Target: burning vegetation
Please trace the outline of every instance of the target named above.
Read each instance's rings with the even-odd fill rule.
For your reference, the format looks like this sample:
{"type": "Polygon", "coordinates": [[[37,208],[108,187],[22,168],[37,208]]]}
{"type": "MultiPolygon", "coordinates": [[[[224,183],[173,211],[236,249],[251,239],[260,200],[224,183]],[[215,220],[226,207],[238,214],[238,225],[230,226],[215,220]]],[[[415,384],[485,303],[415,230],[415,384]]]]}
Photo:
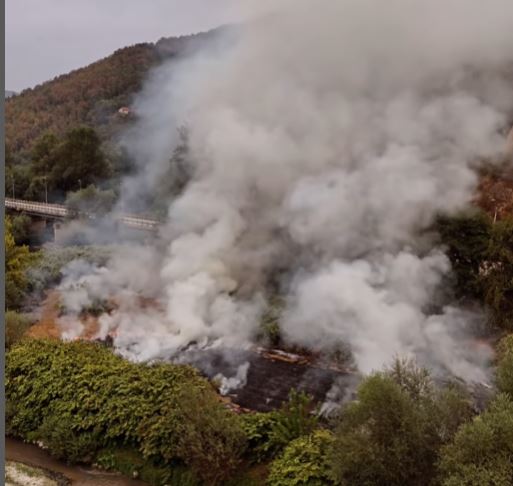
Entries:
{"type": "MultiPolygon", "coordinates": [[[[413,485],[512,484],[513,350],[510,333],[513,328],[513,189],[510,152],[502,150],[513,113],[512,5],[505,0],[391,1],[336,2],[278,2],[272,13],[196,45],[180,62],[165,62],[152,73],[133,105],[138,115],[126,130],[122,146],[135,160],[129,175],[121,178],[120,195],[112,211],[159,210],[161,228],[144,241],[128,241],[113,228],[91,228],[89,238],[114,242],[106,259],[74,258],[59,267],[59,281],[42,306],[40,321],[27,332],[31,339],[10,345],[6,374],[7,422],[11,435],[42,443],[60,458],[121,470],[124,453],[151,484],[246,484],[257,465],[267,470],[256,482],[272,485],[413,485]]],[[[20,254],[11,243],[12,282],[20,282],[20,254]]]]}

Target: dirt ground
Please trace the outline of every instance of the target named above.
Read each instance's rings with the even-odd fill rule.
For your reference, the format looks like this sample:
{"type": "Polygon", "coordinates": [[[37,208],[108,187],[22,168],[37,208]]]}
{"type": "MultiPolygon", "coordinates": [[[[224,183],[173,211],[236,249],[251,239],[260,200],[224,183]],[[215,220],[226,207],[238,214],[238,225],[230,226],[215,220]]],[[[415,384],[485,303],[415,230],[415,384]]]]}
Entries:
{"type": "MultiPolygon", "coordinates": [[[[64,322],[59,322],[59,293],[55,290],[51,290],[47,295],[41,306],[41,314],[39,319],[34,325],[30,327],[26,334],[29,337],[41,339],[42,338],[51,338],[60,339],[63,330],[64,322]]],[[[88,316],[80,319],[84,328],[80,337],[86,339],[92,339],[98,331],[98,322],[96,318],[92,316],[88,316]]]]}

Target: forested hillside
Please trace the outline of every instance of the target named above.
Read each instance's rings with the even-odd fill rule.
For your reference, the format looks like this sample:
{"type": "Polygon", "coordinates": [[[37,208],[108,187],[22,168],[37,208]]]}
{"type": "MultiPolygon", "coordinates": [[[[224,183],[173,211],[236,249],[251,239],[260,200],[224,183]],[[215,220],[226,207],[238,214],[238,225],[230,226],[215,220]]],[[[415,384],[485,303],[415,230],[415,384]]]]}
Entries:
{"type": "Polygon", "coordinates": [[[18,95],[8,99],[5,106],[6,132],[6,142],[10,155],[16,160],[27,160],[36,141],[43,134],[50,132],[60,137],[71,128],[84,125],[94,127],[102,141],[111,140],[130,117],[118,111],[121,107],[129,107],[135,94],[139,91],[148,71],[164,59],[178,55],[195,42],[204,39],[209,33],[175,38],[164,38],[155,43],[143,43],[119,49],[111,55],[88,66],[57,77],[33,88],[25,90],[18,95]]]}

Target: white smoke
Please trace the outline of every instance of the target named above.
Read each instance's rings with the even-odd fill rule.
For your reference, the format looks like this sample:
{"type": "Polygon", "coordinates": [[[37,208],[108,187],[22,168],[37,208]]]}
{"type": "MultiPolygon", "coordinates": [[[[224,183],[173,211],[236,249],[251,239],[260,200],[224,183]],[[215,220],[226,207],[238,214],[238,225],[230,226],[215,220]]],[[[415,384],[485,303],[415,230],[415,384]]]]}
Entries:
{"type": "Polygon", "coordinates": [[[146,359],[175,351],[190,341],[221,339],[232,345],[254,339],[265,304],[267,282],[281,271],[281,291],[288,296],[281,329],[289,343],[327,351],[342,343],[351,345],[358,368],[366,372],[380,367],[397,354],[413,353],[468,380],[483,379],[482,366],[488,356],[468,355],[461,340],[476,317],[449,305],[438,309],[434,300],[451,265],[426,231],[440,212],[452,213],[468,205],[476,187],[475,165],[482,156],[493,156],[505,145],[501,133],[513,108],[513,86],[510,69],[513,58],[513,3],[509,0],[389,0],[299,0],[278,3],[274,11],[231,32],[213,47],[204,48],[186,60],[169,62],[154,73],[135,106],[141,120],[128,145],[144,167],[144,174],[124,186],[132,199],[136,190],[151,191],[165,172],[173,148],[175,128],[187,123],[193,176],[182,195],[171,204],[157,265],[120,257],[108,267],[109,293],[122,281],[127,292],[147,291],[162,303],[163,311],[135,310],[130,303],[103,319],[103,332],[117,328],[116,346],[132,357],[146,359]]]}
{"type": "Polygon", "coordinates": [[[235,390],[245,387],[247,380],[247,375],[249,370],[250,364],[249,362],[245,362],[238,367],[235,376],[227,377],[221,374],[217,374],[214,378],[214,380],[219,382],[219,390],[222,395],[226,395],[235,390]]]}

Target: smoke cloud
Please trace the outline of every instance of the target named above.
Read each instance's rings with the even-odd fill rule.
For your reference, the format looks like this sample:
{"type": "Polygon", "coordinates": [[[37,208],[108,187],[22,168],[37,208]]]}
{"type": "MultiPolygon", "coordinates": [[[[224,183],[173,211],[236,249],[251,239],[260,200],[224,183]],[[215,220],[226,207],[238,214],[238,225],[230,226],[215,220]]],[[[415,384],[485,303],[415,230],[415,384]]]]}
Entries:
{"type": "Polygon", "coordinates": [[[220,340],[226,347],[247,344],[257,336],[261,315],[273,291],[286,296],[281,328],[287,343],[323,352],[349,344],[359,370],[366,372],[379,368],[397,354],[413,354],[432,366],[471,381],[485,379],[483,367],[490,356],[469,351],[463,340],[481,318],[444,300],[444,279],[451,265],[429,229],[438,213],[453,213],[468,206],[476,188],[479,159],[496,155],[504,147],[504,133],[513,109],[513,3],[509,0],[390,0],[299,0],[277,3],[273,11],[217,37],[183,60],[166,63],[152,74],[134,107],[140,118],[126,145],[140,163],[141,173],[124,184],[124,206],[152,191],[166,172],[180,126],[187,125],[191,179],[181,194],[170,202],[167,222],[155,247],[133,248],[133,256],[117,255],[104,270],[89,277],[88,291],[105,296],[126,294],[118,310],[101,318],[102,334],[116,329],[115,346],[132,359],[150,359],[175,353],[191,342],[220,340]],[[141,292],[159,301],[159,308],[145,309],[135,304],[135,296],[141,292]]]}

